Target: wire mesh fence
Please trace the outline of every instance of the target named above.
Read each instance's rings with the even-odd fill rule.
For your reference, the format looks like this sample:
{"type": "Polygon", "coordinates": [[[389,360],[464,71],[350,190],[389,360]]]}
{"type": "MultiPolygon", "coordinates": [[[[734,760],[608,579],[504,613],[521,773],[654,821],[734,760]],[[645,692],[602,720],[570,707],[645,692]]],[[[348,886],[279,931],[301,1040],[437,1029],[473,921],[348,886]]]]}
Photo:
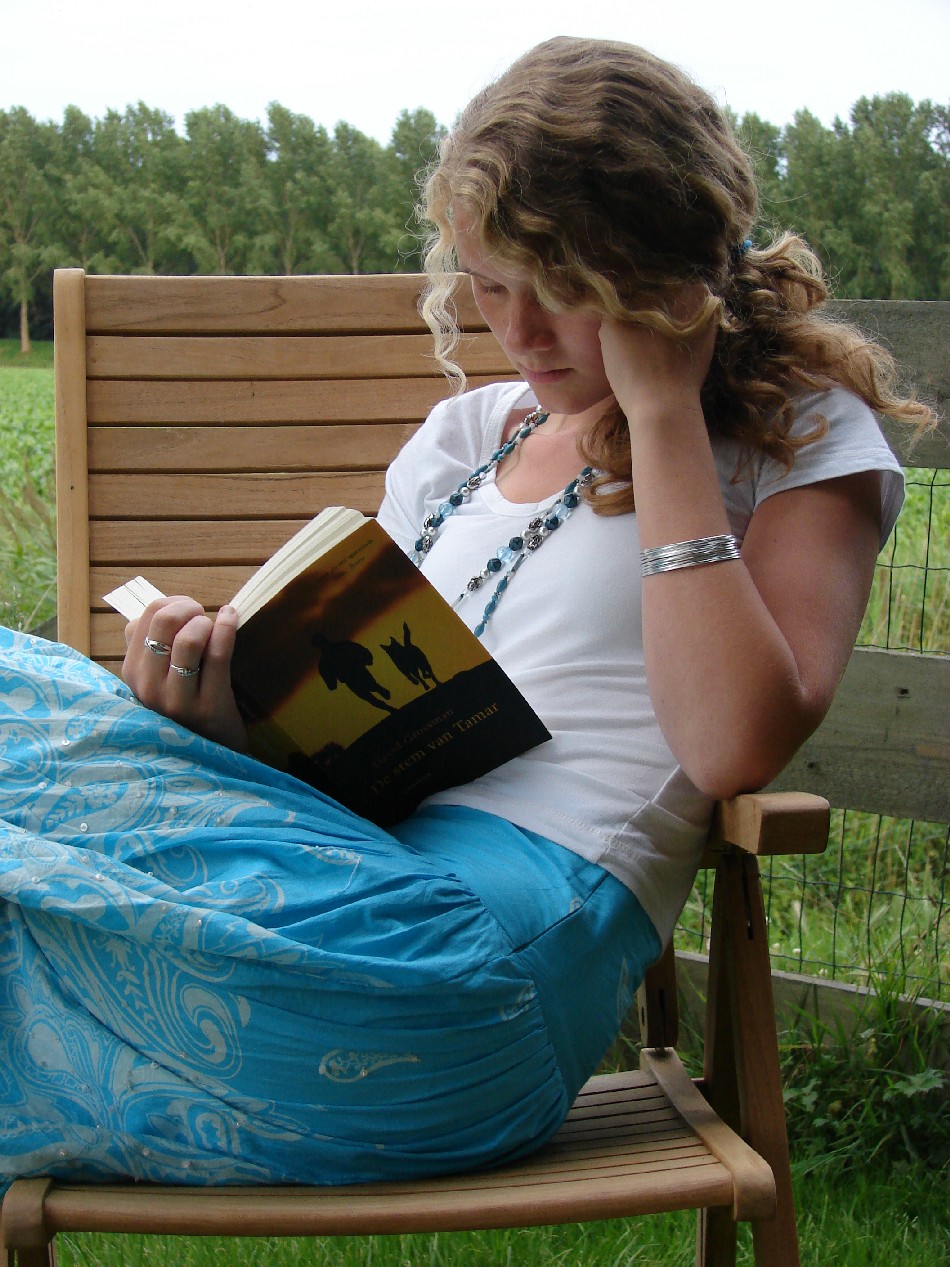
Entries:
{"type": "MultiPolygon", "coordinates": [[[[828,847],[823,856],[765,859],[763,874],[773,967],[856,985],[868,985],[885,978],[914,996],[950,1003],[950,894],[950,826],[834,809],[828,847]]],[[[858,645],[930,654],[950,654],[950,471],[908,468],[905,509],[879,562],[858,645]]],[[[683,915],[677,943],[684,950],[707,951],[711,889],[699,885],[683,915]]]]}

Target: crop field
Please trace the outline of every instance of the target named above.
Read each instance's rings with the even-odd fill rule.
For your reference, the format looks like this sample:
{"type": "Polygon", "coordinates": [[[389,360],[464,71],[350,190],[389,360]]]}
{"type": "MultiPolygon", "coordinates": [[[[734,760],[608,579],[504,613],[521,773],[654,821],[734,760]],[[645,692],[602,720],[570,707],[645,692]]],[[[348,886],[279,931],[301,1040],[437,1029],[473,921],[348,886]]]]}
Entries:
{"type": "Polygon", "coordinates": [[[55,613],[55,538],[53,424],[53,372],[41,362],[49,363],[48,353],[39,352],[40,367],[19,367],[0,355],[0,623],[19,629],[34,629],[55,613]]]}

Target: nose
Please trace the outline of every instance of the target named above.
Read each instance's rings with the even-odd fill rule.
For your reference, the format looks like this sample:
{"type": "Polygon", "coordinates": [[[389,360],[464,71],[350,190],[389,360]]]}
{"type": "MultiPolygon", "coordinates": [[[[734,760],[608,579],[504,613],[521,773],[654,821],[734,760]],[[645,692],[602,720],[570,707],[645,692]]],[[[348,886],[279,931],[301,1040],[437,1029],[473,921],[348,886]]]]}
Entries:
{"type": "Polygon", "coordinates": [[[516,353],[522,353],[545,350],[554,344],[554,332],[550,313],[540,304],[534,295],[511,295],[507,314],[506,345],[509,350],[516,353]]]}

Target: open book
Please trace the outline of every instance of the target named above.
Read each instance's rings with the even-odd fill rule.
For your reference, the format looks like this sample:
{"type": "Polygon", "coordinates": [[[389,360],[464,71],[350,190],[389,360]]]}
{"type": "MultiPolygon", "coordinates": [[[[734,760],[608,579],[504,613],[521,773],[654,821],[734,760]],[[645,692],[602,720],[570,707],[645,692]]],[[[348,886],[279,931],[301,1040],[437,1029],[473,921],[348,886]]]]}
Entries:
{"type": "MultiPolygon", "coordinates": [[[[375,520],[341,507],[330,507],[305,526],[251,577],[231,602],[239,612],[239,629],[231,671],[235,695],[247,726],[250,752],[268,764],[297,776],[380,825],[403,819],[425,796],[474,779],[551,737],[541,721],[485,648],[375,520]]],[[[104,598],[128,619],[135,619],[160,592],[139,576],[104,598]]]]}

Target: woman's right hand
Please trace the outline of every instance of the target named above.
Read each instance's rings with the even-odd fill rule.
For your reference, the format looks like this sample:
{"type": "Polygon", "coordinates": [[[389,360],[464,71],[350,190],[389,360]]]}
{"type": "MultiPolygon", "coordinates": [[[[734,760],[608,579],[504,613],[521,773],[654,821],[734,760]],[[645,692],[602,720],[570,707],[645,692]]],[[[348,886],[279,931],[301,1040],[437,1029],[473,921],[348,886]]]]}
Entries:
{"type": "Polygon", "coordinates": [[[195,732],[238,751],[246,750],[246,731],[231,688],[230,666],[237,626],[237,611],[225,605],[213,620],[196,601],[181,595],[152,601],[141,617],[126,626],[127,651],[123,666],[123,678],[139,700],[149,708],[179,722],[195,732]]]}

